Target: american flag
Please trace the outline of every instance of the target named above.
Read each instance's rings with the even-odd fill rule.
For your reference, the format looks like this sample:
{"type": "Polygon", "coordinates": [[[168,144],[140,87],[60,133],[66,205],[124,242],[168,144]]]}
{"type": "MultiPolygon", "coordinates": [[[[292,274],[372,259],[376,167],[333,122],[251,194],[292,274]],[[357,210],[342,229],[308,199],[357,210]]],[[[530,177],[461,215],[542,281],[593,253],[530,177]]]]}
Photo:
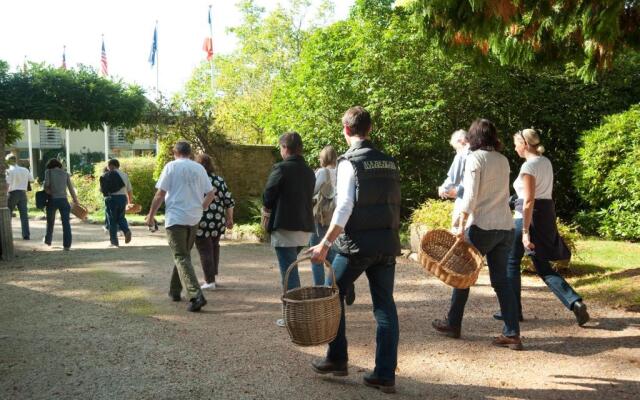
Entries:
{"type": "Polygon", "coordinates": [[[102,40],[101,57],[101,72],[103,76],[108,76],[108,66],[106,53],[104,41],[104,37],[102,40]]]}

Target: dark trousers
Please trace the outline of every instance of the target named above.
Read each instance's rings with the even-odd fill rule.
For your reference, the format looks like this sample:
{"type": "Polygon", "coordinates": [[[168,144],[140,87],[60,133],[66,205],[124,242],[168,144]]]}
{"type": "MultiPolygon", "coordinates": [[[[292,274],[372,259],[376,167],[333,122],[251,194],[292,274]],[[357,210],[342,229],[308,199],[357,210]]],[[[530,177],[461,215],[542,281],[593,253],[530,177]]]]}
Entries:
{"type": "MultiPolygon", "coordinates": [[[[582,301],[580,295],[567,283],[565,279],[556,272],[552,267],[549,261],[545,261],[541,260],[535,256],[530,256],[537,274],[564,305],[566,308],[571,309],[575,301],[582,301]]],[[[519,217],[515,222],[516,227],[513,244],[508,260],[507,275],[515,294],[520,315],[522,315],[521,294],[521,261],[525,252],[522,240],[522,232],[523,220],[519,217]]]]}
{"type": "Polygon", "coordinates": [[[197,237],[195,243],[199,253],[205,279],[206,283],[210,283],[215,282],[217,273],[218,275],[220,247],[219,243],[220,239],[220,236],[197,237]]]}
{"type": "Polygon", "coordinates": [[[46,232],[44,241],[47,245],[51,245],[56,213],[59,210],[61,217],[63,232],[63,248],[70,248],[72,241],[72,236],[70,224],[70,212],[71,208],[67,198],[50,198],[46,207],[46,232]]]}
{"type": "Polygon", "coordinates": [[[126,195],[112,195],[104,198],[105,203],[106,219],[108,222],[108,226],[111,244],[118,245],[118,231],[119,229],[124,232],[129,232],[129,227],[125,215],[126,205],[128,200],[126,195]]]}
{"type": "Polygon", "coordinates": [[[202,294],[197,279],[191,260],[191,252],[196,238],[197,226],[173,225],[166,229],[169,245],[173,253],[174,261],[174,266],[172,273],[170,287],[170,294],[175,295],[179,295],[184,287],[187,293],[188,299],[194,299],[202,294]]]}
{"type": "Polygon", "coordinates": [[[337,283],[340,290],[341,311],[341,318],[338,332],[336,337],[329,345],[327,356],[329,360],[336,362],[348,362],[348,347],[346,335],[345,311],[345,290],[351,287],[360,275],[364,272],[368,279],[373,305],[373,310],[377,325],[376,336],[376,352],[374,373],[378,378],[386,380],[394,379],[397,365],[397,351],[399,339],[399,325],[396,307],[393,296],[395,272],[395,257],[391,256],[365,257],[351,257],[339,254],[334,259],[332,266],[335,271],[337,283]]]}
{"type": "MultiPolygon", "coordinates": [[[[516,300],[515,295],[507,277],[507,263],[513,240],[514,232],[510,230],[483,230],[473,224],[466,232],[467,240],[477,248],[481,254],[486,255],[490,276],[491,284],[498,298],[501,312],[504,318],[503,335],[508,336],[514,336],[520,334],[516,300]]],[[[448,315],[449,324],[454,327],[461,327],[465,307],[469,294],[469,289],[454,289],[452,294],[451,305],[448,315]]]]}
{"type": "Polygon", "coordinates": [[[17,206],[20,215],[22,235],[23,239],[30,239],[30,234],[28,212],[27,198],[26,191],[22,190],[17,190],[9,192],[8,197],[8,207],[12,213],[17,206]]]}

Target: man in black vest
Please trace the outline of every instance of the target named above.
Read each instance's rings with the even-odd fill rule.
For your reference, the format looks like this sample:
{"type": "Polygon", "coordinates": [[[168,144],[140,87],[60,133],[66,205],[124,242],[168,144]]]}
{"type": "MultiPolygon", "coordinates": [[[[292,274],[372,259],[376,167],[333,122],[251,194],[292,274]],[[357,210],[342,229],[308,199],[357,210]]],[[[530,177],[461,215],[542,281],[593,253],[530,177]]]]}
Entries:
{"type": "Polygon", "coordinates": [[[318,373],[345,377],[348,373],[347,339],[345,333],[344,299],[345,292],[362,273],[366,273],[369,282],[377,327],[377,344],[375,366],[373,372],[364,376],[364,384],[388,393],[395,393],[395,375],[399,334],[398,318],[393,296],[396,256],[400,254],[399,226],[400,222],[400,200],[399,171],[395,160],[374,148],[369,138],[371,119],[369,113],[362,107],[357,106],[347,110],[342,119],[344,137],[351,148],[338,160],[337,181],[337,204],[329,229],[320,244],[311,248],[312,261],[318,263],[323,261],[335,239],[339,253],[332,262],[340,292],[342,314],[337,336],[329,345],[326,358],[312,361],[312,369],[318,373]]]}

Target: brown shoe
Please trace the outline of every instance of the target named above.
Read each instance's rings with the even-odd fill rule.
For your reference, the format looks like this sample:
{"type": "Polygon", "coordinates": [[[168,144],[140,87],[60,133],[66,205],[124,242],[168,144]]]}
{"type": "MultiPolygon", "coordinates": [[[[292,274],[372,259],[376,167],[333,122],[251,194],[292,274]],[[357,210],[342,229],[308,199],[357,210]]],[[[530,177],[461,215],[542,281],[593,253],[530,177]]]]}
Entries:
{"type": "Polygon", "coordinates": [[[132,234],[131,230],[128,231],[124,233],[125,238],[125,242],[126,244],[130,243],[132,238],[132,234]]]}
{"type": "Polygon", "coordinates": [[[343,362],[339,363],[338,362],[334,362],[326,358],[313,360],[311,364],[313,371],[319,374],[332,374],[335,376],[348,376],[348,369],[347,362],[343,362]]]}
{"type": "Polygon", "coordinates": [[[493,343],[495,346],[502,347],[507,347],[513,350],[522,350],[523,346],[519,335],[511,337],[502,335],[494,338],[493,343]]]}
{"type": "Polygon", "coordinates": [[[436,331],[445,336],[450,337],[456,339],[460,338],[461,332],[460,327],[454,327],[450,325],[448,320],[446,317],[444,320],[436,319],[432,321],[432,326],[436,331]]]}
{"type": "Polygon", "coordinates": [[[396,393],[395,384],[395,380],[384,380],[377,377],[372,373],[366,374],[363,378],[364,385],[375,388],[379,390],[384,393],[396,393]]]}

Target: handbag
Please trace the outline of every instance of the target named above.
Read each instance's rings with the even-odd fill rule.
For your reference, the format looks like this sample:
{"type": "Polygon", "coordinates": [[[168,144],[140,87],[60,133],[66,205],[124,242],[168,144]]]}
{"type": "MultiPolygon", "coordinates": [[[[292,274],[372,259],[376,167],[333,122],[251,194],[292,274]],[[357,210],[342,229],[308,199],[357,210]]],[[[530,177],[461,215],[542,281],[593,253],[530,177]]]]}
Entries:
{"type": "Polygon", "coordinates": [[[40,209],[44,209],[47,206],[49,197],[45,190],[40,190],[35,193],[35,200],[36,208],[40,209]]]}

